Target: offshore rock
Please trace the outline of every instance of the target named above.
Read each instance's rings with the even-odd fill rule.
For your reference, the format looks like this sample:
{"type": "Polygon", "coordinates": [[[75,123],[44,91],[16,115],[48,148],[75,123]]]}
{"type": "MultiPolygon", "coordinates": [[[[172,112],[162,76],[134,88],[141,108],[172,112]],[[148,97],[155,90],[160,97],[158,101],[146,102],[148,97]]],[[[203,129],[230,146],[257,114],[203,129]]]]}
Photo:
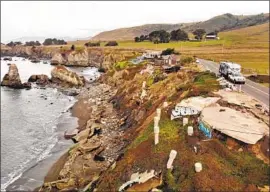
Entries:
{"type": "Polygon", "coordinates": [[[70,71],[64,67],[62,66],[56,66],[51,72],[52,79],[53,83],[55,78],[56,79],[60,80],[60,81],[65,83],[65,82],[71,85],[78,86],[84,86],[85,82],[85,81],[84,77],[80,76],[74,72],[70,71]]]}
{"type": "Polygon", "coordinates": [[[11,88],[17,89],[21,89],[24,88],[24,87],[21,81],[20,76],[18,72],[18,68],[17,68],[16,64],[12,64],[9,66],[9,70],[7,74],[6,73],[1,83],[1,86],[7,86],[11,88]]]}

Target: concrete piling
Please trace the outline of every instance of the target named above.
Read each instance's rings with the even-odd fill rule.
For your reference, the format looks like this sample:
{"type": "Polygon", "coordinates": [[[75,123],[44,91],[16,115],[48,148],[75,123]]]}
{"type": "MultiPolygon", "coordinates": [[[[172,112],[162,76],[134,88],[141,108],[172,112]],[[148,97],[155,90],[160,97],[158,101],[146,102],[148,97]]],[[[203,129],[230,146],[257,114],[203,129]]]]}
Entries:
{"type": "Polygon", "coordinates": [[[202,164],[200,162],[196,162],[198,163],[195,163],[195,171],[197,172],[201,172],[202,170],[202,164]]]}
{"type": "Polygon", "coordinates": [[[143,89],[145,89],[146,85],[146,81],[143,81],[142,88],[143,89]]]}
{"type": "Polygon", "coordinates": [[[161,114],[161,108],[157,108],[156,110],[157,114],[157,116],[160,120],[161,114]]]}
{"type": "Polygon", "coordinates": [[[189,136],[192,136],[193,134],[193,127],[192,126],[188,126],[187,132],[189,136]]]}
{"type": "Polygon", "coordinates": [[[183,121],[183,126],[187,125],[188,123],[188,118],[185,118],[184,116],[183,121]]]}
{"type": "Polygon", "coordinates": [[[177,151],[173,150],[171,150],[169,157],[169,159],[167,163],[167,169],[172,169],[173,165],[172,167],[172,164],[177,154],[177,151]]]}
{"type": "Polygon", "coordinates": [[[154,140],[156,146],[159,142],[159,126],[154,126],[154,133],[155,137],[154,140]]]}
{"type": "Polygon", "coordinates": [[[158,127],[159,122],[160,118],[157,116],[155,116],[154,119],[154,127],[158,127]]]}
{"type": "Polygon", "coordinates": [[[168,102],[164,102],[163,104],[163,108],[167,108],[168,106],[168,102]]]}

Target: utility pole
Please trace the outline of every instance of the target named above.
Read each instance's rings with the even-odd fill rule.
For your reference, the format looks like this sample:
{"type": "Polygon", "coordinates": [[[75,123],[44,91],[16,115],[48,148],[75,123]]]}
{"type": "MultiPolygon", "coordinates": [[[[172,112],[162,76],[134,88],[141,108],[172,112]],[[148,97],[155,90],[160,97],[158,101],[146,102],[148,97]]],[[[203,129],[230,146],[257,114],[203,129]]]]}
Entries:
{"type": "Polygon", "coordinates": [[[224,52],[224,46],[225,40],[223,41],[222,50],[222,55],[224,52]]]}

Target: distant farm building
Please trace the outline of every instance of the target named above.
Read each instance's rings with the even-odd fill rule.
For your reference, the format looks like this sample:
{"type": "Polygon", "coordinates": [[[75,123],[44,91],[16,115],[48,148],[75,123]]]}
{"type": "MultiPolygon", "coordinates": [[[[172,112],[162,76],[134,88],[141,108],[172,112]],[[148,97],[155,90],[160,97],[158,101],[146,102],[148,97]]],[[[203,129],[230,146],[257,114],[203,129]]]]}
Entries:
{"type": "Polygon", "coordinates": [[[218,41],[219,38],[217,33],[213,32],[206,34],[205,39],[208,40],[213,40],[217,39],[218,41]]]}

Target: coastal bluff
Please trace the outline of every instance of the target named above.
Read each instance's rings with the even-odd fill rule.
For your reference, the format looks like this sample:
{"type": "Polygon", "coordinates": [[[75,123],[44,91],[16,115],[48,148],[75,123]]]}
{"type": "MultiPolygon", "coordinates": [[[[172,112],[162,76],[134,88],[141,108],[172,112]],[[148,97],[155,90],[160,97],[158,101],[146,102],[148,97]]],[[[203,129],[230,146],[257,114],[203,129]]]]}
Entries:
{"type": "Polygon", "coordinates": [[[16,45],[18,46],[11,47],[5,46],[1,46],[1,56],[16,56],[28,58],[31,60],[33,58],[37,60],[46,59],[50,59],[52,65],[76,66],[81,67],[86,67],[90,66],[100,68],[107,70],[112,68],[112,65],[116,63],[134,58],[139,55],[143,52],[142,50],[126,49],[105,48],[79,47],[78,46],[75,50],[71,50],[70,46],[26,46],[16,45]]]}

